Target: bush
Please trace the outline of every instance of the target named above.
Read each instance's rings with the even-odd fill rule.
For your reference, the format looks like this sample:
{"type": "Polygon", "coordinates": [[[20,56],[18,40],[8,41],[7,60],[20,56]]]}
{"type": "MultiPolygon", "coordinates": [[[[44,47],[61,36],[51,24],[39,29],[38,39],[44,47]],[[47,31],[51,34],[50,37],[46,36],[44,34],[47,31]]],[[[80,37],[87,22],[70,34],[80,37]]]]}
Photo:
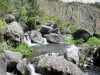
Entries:
{"type": "Polygon", "coordinates": [[[95,37],[91,37],[87,42],[87,44],[92,45],[100,45],[100,39],[99,39],[95,37]]]}
{"type": "Polygon", "coordinates": [[[7,26],[6,22],[2,19],[0,19],[0,42],[3,41],[3,33],[7,26]]]}
{"type": "Polygon", "coordinates": [[[25,56],[30,56],[32,53],[32,48],[28,46],[25,42],[22,42],[19,46],[15,47],[14,47],[9,44],[8,45],[8,49],[16,52],[20,52],[25,56]]]}
{"type": "Polygon", "coordinates": [[[100,3],[98,2],[94,2],[96,3],[91,3],[90,5],[95,7],[100,8],[100,3]]]}
{"type": "Polygon", "coordinates": [[[60,22],[59,28],[60,27],[61,34],[66,34],[66,28],[70,26],[69,25],[67,22],[60,22]]]}

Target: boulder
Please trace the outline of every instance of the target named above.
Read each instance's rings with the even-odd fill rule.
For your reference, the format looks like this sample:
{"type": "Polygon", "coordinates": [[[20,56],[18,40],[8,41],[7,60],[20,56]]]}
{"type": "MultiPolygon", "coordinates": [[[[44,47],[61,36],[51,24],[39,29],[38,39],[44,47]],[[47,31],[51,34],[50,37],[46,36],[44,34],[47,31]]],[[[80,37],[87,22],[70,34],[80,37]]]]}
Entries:
{"type": "Polygon", "coordinates": [[[17,65],[17,70],[23,75],[24,75],[26,70],[25,70],[27,65],[26,61],[27,63],[26,58],[24,58],[24,59],[20,61],[17,65]]]}
{"type": "Polygon", "coordinates": [[[43,34],[50,34],[52,32],[53,28],[49,26],[43,26],[42,28],[41,26],[40,32],[43,34]]]}
{"type": "Polygon", "coordinates": [[[11,43],[15,45],[21,43],[21,42],[23,38],[23,30],[20,24],[15,21],[11,23],[10,23],[6,29],[4,33],[4,37],[7,42],[7,43],[11,43]]]}
{"type": "Polygon", "coordinates": [[[6,14],[4,17],[6,22],[9,23],[13,22],[14,20],[15,22],[15,16],[14,16],[10,14],[6,14]]]}
{"type": "Polygon", "coordinates": [[[88,41],[88,40],[91,36],[91,34],[85,30],[79,29],[80,30],[76,30],[76,31],[72,33],[73,39],[83,39],[85,42],[88,41]]]}
{"type": "Polygon", "coordinates": [[[88,68],[92,68],[93,64],[93,56],[95,52],[95,47],[91,46],[93,47],[89,46],[82,46],[79,48],[79,52],[80,62],[79,66],[85,68],[85,70],[88,66],[88,68]]]}
{"type": "Polygon", "coordinates": [[[70,60],[72,62],[73,62],[78,65],[79,63],[79,57],[78,53],[79,51],[78,46],[77,48],[74,44],[66,48],[65,53],[64,51],[64,55],[65,59],[70,60]]]}
{"type": "Polygon", "coordinates": [[[55,28],[57,29],[53,29],[52,32],[53,33],[60,34],[60,28],[55,28]]]}
{"type": "Polygon", "coordinates": [[[43,37],[42,37],[41,33],[33,30],[33,31],[30,32],[30,36],[32,41],[33,42],[37,43],[42,44],[43,37]]]}
{"type": "Polygon", "coordinates": [[[51,33],[49,34],[45,34],[44,36],[47,40],[49,43],[66,43],[66,39],[63,35],[59,34],[51,33]]]}
{"type": "Polygon", "coordinates": [[[59,56],[59,54],[57,53],[46,53],[48,54],[41,55],[37,57],[34,57],[32,60],[32,62],[34,62],[36,68],[36,72],[37,72],[44,75],[85,75],[76,65],[71,62],[66,60],[63,56],[59,56]]]}
{"type": "Polygon", "coordinates": [[[95,53],[94,51],[93,58],[94,64],[95,66],[99,66],[100,68],[100,46],[99,46],[95,48],[95,53]]]}
{"type": "Polygon", "coordinates": [[[5,50],[4,53],[6,57],[12,61],[17,63],[21,60],[23,55],[19,52],[14,52],[9,50],[5,50]]]}
{"type": "Polygon", "coordinates": [[[16,68],[16,64],[20,61],[21,61],[22,57],[22,54],[19,52],[14,52],[9,50],[5,50],[4,53],[6,57],[7,64],[7,68],[9,72],[11,72],[16,68]]]}
{"type": "Polygon", "coordinates": [[[2,54],[4,53],[0,54],[0,75],[7,75],[6,71],[7,69],[7,64],[6,59],[4,54],[2,54]]]}

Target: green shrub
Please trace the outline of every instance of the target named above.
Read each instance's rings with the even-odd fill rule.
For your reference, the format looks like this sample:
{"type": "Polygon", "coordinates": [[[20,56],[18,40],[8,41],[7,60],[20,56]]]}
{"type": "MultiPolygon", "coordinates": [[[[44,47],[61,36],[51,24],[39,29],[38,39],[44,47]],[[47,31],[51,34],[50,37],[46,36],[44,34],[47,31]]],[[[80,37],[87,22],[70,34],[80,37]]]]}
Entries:
{"type": "Polygon", "coordinates": [[[7,26],[6,22],[2,19],[0,19],[0,42],[4,41],[3,40],[3,33],[7,26]]]}
{"type": "Polygon", "coordinates": [[[32,48],[28,46],[25,42],[22,42],[19,46],[15,47],[14,47],[9,44],[8,45],[8,49],[16,52],[20,52],[25,56],[30,56],[32,53],[32,48]]]}
{"type": "Polygon", "coordinates": [[[85,43],[84,42],[84,40],[82,39],[75,40],[73,39],[69,41],[69,44],[76,44],[77,45],[85,43]]]}
{"type": "Polygon", "coordinates": [[[79,40],[75,40],[75,44],[83,44],[84,43],[84,39],[77,39],[79,40]]]}
{"type": "Polygon", "coordinates": [[[92,45],[100,45],[100,39],[99,39],[95,37],[91,37],[87,42],[87,44],[92,45]]]}
{"type": "Polygon", "coordinates": [[[60,27],[61,34],[64,34],[62,35],[66,34],[66,30],[65,29],[70,26],[69,25],[67,22],[60,22],[59,28],[60,27]]]}

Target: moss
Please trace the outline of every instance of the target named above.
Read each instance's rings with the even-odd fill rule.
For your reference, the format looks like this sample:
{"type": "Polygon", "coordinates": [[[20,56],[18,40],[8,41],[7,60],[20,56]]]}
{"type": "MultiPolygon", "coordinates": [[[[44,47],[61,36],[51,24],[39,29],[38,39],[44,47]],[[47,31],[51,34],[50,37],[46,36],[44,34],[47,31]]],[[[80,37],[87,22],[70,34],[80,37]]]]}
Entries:
{"type": "Polygon", "coordinates": [[[100,45],[100,39],[99,39],[95,37],[91,37],[87,42],[87,44],[92,45],[100,45]]]}
{"type": "Polygon", "coordinates": [[[80,57],[79,59],[80,63],[84,62],[84,58],[80,57]]]}

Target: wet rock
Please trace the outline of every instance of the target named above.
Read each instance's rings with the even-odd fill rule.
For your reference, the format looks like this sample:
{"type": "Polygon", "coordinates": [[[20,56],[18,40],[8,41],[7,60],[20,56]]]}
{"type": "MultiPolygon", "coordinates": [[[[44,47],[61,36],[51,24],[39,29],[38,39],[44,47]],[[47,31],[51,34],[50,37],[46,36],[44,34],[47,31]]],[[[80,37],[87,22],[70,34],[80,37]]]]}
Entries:
{"type": "Polygon", "coordinates": [[[71,62],[66,60],[63,56],[59,56],[59,54],[57,53],[46,53],[48,54],[41,55],[32,59],[32,62],[34,62],[36,66],[36,71],[41,74],[46,75],[85,75],[76,65],[71,62]]]}
{"type": "Polygon", "coordinates": [[[66,43],[66,39],[63,35],[59,34],[52,33],[48,34],[44,35],[44,36],[47,40],[49,43],[66,43]]]}
{"type": "Polygon", "coordinates": [[[42,36],[40,32],[35,31],[31,31],[30,34],[32,42],[33,42],[37,43],[42,44],[43,37],[42,36]]]}

